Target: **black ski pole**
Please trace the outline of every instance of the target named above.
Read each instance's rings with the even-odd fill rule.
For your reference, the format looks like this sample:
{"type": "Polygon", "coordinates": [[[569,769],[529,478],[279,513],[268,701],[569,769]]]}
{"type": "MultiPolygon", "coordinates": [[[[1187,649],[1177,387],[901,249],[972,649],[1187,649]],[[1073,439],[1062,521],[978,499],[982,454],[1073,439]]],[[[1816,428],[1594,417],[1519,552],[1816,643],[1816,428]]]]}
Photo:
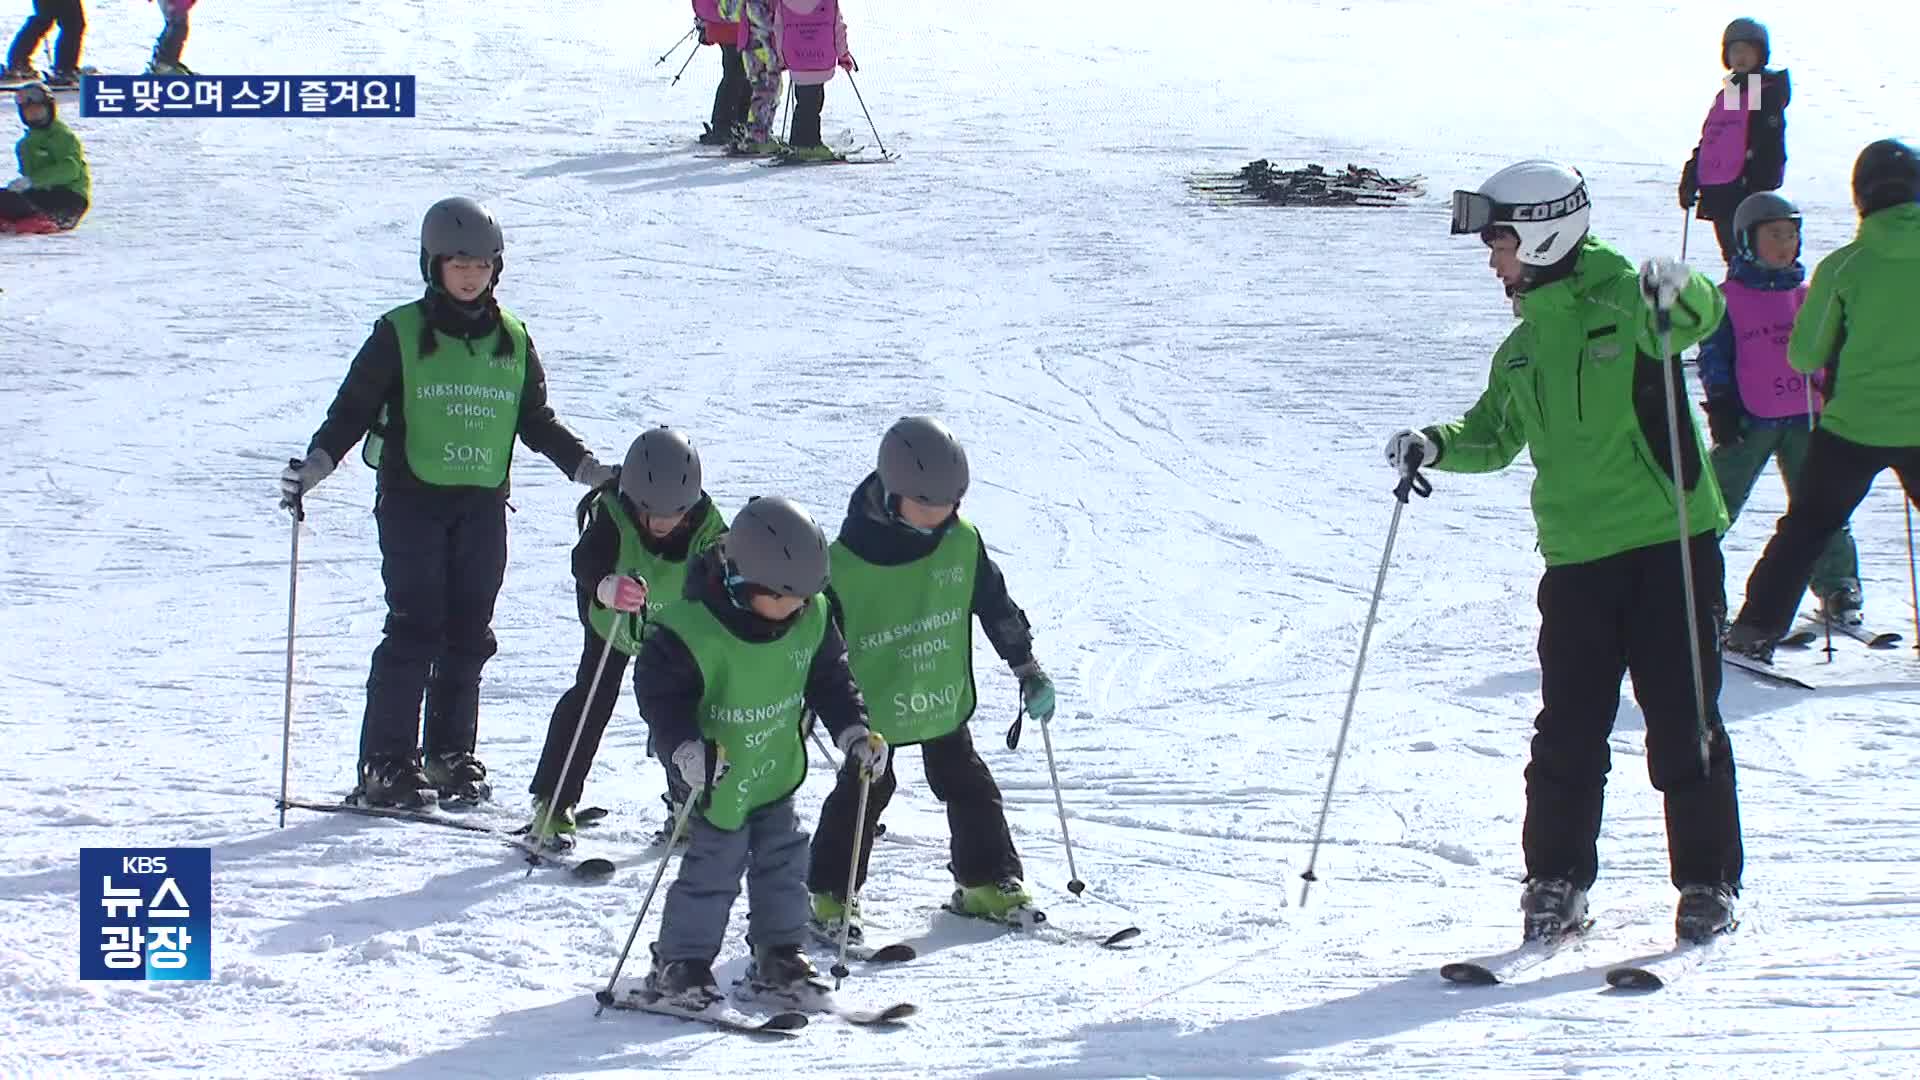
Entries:
{"type": "MultiPolygon", "coordinates": [[[[698,24],[679,39],[665,52],[656,60],[656,66],[662,64],[690,38],[698,34],[700,29],[698,24]]],[[[698,44],[693,51],[697,54],[698,44]]]]}
{"type": "Polygon", "coordinates": [[[1305,906],[1311,884],[1317,881],[1314,869],[1319,848],[1322,843],[1338,772],[1356,704],[1366,657],[1403,511],[1411,493],[1429,498],[1432,491],[1431,485],[1419,472],[1424,452],[1416,448],[1408,453],[1403,477],[1393,492],[1396,500],[1366,620],[1334,753],[1334,757],[1311,848],[1308,866],[1301,876],[1303,880],[1301,907],[1305,906]]]}
{"type": "Polygon", "coordinates": [[[698,54],[697,46],[694,50],[690,51],[685,61],[670,83],[670,86],[677,84],[693,60],[698,54]]]}

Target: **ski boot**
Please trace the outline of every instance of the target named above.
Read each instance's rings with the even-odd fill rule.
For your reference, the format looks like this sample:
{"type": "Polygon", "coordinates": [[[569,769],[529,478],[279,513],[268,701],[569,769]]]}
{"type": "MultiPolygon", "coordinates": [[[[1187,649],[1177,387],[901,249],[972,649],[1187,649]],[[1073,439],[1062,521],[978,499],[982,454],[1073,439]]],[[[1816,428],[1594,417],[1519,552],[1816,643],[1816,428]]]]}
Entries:
{"type": "Polygon", "coordinates": [[[731,156],[750,157],[768,157],[776,155],[786,149],[785,144],[772,138],[753,140],[742,133],[728,144],[727,151],[731,156]]]}
{"type": "Polygon", "coordinates": [[[434,787],[414,757],[382,756],[363,761],[359,765],[359,784],[351,797],[361,805],[407,809],[424,808],[433,805],[435,794],[434,787]]]}
{"type": "Polygon", "coordinates": [[[78,89],[83,72],[77,69],[59,69],[48,72],[44,81],[49,90],[71,90],[78,89]]]}
{"type": "Polygon", "coordinates": [[[1676,913],[1676,937],[1683,942],[1703,943],[1720,934],[1731,932],[1738,925],[1734,915],[1734,889],[1724,884],[1707,885],[1692,884],[1682,887],[1676,913]]]}
{"type": "Polygon", "coordinates": [[[953,910],[961,914],[1022,927],[1031,927],[1045,921],[1045,915],[1033,906],[1031,894],[1019,879],[1009,877],[992,884],[959,887],[955,889],[950,905],[953,910]]]}
{"type": "Polygon", "coordinates": [[[769,946],[754,945],[752,959],[734,995],[742,1002],[804,1011],[821,1007],[829,990],[818,978],[819,974],[798,944],[769,946]]]}
{"type": "Polygon", "coordinates": [[[702,1011],[723,1000],[724,996],[719,991],[709,962],[697,960],[679,960],[661,963],[655,946],[654,965],[643,981],[642,994],[650,1003],[658,1002],[674,1008],[694,1012],[702,1011]]]}
{"type": "Polygon", "coordinates": [[[194,76],[194,72],[181,63],[155,60],[149,63],[145,73],[149,75],[170,76],[194,76]]]}
{"type": "MultiPolygon", "coordinates": [[[[685,806],[684,799],[676,800],[672,792],[662,794],[662,802],[666,805],[667,813],[664,823],[652,836],[652,845],[658,846],[667,844],[673,837],[680,813],[685,806]]],[[[680,835],[675,847],[683,848],[688,844],[690,829],[689,823],[689,829],[680,835]]]]}
{"type": "Polygon", "coordinates": [[[837,946],[844,927],[850,947],[864,943],[858,899],[849,904],[836,895],[822,892],[812,894],[809,928],[815,937],[827,943],[837,946]]]}
{"type": "Polygon", "coordinates": [[[486,781],[487,769],[470,751],[448,751],[429,755],[425,762],[425,774],[433,787],[438,789],[441,803],[448,807],[469,808],[491,799],[491,787],[486,781]]]}
{"type": "Polygon", "coordinates": [[[826,145],[813,145],[811,146],[789,146],[775,155],[783,159],[801,162],[813,162],[835,160],[842,155],[826,145]]]}
{"type": "Polygon", "coordinates": [[[1820,595],[1821,617],[1835,625],[1860,625],[1863,621],[1863,595],[1858,580],[1846,580],[1838,587],[1820,595]]]}
{"type": "Polygon", "coordinates": [[[1587,896],[1585,890],[1576,887],[1567,879],[1545,878],[1530,880],[1526,883],[1520,907],[1525,915],[1523,934],[1526,942],[1545,942],[1580,932],[1586,926],[1587,896]]]}
{"type": "Polygon", "coordinates": [[[527,831],[528,838],[543,849],[558,852],[570,851],[575,845],[576,824],[573,806],[553,807],[550,817],[548,800],[536,797],[533,801],[533,815],[527,831]]]}
{"type": "Polygon", "coordinates": [[[710,124],[703,122],[703,132],[697,139],[698,145],[722,147],[731,145],[735,138],[735,132],[727,129],[717,128],[710,124]]]}
{"type": "Polygon", "coordinates": [[[40,74],[29,65],[20,67],[9,67],[0,73],[0,80],[9,83],[38,82],[43,80],[40,74]]]}
{"type": "Polygon", "coordinates": [[[1778,637],[1750,624],[1736,622],[1731,625],[1723,639],[1723,649],[1728,652],[1735,653],[1763,664],[1771,664],[1778,637]]]}

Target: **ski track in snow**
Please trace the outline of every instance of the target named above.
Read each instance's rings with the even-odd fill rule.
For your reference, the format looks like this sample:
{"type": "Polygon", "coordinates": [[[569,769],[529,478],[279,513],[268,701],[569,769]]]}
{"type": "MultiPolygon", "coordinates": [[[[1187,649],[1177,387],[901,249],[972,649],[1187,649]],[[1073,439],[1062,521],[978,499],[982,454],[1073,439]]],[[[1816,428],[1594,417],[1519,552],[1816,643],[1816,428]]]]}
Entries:
{"type": "MultiPolygon", "coordinates": [[[[1728,674],[1722,704],[1740,760],[1749,863],[1746,926],[1720,957],[1651,999],[1603,993],[1605,967],[1667,948],[1672,907],[1659,798],[1646,784],[1639,710],[1623,703],[1595,911],[1609,929],[1524,984],[1468,991],[1441,984],[1439,964],[1508,947],[1516,937],[1522,773],[1538,699],[1527,461],[1495,476],[1434,475],[1436,494],[1407,508],[1309,904],[1298,891],[1392,502],[1379,448],[1393,429],[1459,415],[1510,321],[1472,240],[1447,236],[1445,194],[1522,155],[1564,155],[1593,181],[1597,229],[1635,258],[1674,250],[1673,182],[1712,90],[1723,5],[1457,3],[1420,10],[1383,0],[1254,4],[1252,55],[1187,11],[1143,9],[1105,18],[993,0],[966,9],[908,0],[848,12],[862,90],[896,165],[779,172],[693,154],[715,73],[706,49],[675,88],[654,57],[686,25],[684,8],[435,1],[314,10],[272,0],[196,20],[189,56],[208,71],[416,73],[421,116],[392,122],[76,121],[94,167],[96,210],[75,234],[0,243],[0,375],[12,389],[0,417],[0,726],[6,940],[0,947],[0,1074],[444,1077],[680,1075],[1079,1077],[1829,1075],[1907,1077],[1920,1070],[1919,663],[1910,651],[1792,656],[1823,688],[1812,696],[1728,674]],[[590,1014],[650,877],[661,778],[628,698],[603,743],[587,796],[615,812],[583,842],[621,867],[611,886],[566,885],[484,836],[296,810],[276,829],[289,532],[273,477],[308,437],[375,316],[414,294],[418,214],[450,191],[488,201],[509,230],[502,300],[528,318],[560,413],[609,462],[647,424],[687,427],[728,514],[754,493],[792,494],[832,529],[887,423],[910,411],[943,415],[967,442],[977,481],[969,502],[1061,688],[1053,739],[1086,899],[1072,899],[1038,727],[1006,751],[1015,683],[982,642],[976,740],[997,775],[1035,893],[1064,930],[1145,929],[1129,949],[1009,936],[944,915],[946,824],[911,750],[865,894],[873,941],[914,940],[920,960],[851,977],[845,1001],[919,1003],[909,1030],[873,1035],[825,1020],[778,1048],[648,1016],[590,1014]],[[215,849],[215,978],[203,984],[81,984],[76,977],[78,847],[206,845],[215,849]],[[1425,174],[1430,194],[1397,209],[1314,212],[1212,207],[1182,179],[1259,157],[1425,174]],[[601,71],[590,90],[531,73],[601,71]]],[[[330,800],[349,788],[368,657],[384,619],[367,468],[351,460],[311,496],[300,561],[293,794],[330,800]]],[[[1790,171],[1812,262],[1851,235],[1846,179],[1856,149],[1920,108],[1902,50],[1920,19],[1887,11],[1764,13],[1795,82],[1790,171]]],[[[522,452],[480,744],[509,824],[580,646],[566,558],[578,488],[522,452]]],[[[1902,510],[1886,479],[1853,520],[1875,621],[1908,634],[1902,510]]],[[[1766,476],[1726,545],[1735,597],[1786,499],[1766,476]]],[[[87,58],[123,71],[146,53],[158,20],[95,18],[87,58]]],[[[824,128],[872,139],[845,79],[833,81],[824,128]]],[[[818,761],[799,798],[810,821],[831,779],[818,761]]],[[[741,905],[718,974],[744,968],[741,905]]],[[[625,972],[642,974],[658,901],[625,972]]],[[[1691,253],[1712,261],[1711,227],[1693,226],[1691,253]]]]}

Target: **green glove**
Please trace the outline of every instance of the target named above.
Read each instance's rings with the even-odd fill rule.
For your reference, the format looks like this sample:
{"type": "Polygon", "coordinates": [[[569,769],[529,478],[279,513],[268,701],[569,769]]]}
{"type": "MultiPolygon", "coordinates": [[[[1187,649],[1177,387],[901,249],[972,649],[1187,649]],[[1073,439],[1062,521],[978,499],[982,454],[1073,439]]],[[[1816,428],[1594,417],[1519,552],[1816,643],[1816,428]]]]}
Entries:
{"type": "Polygon", "coordinates": [[[1014,674],[1019,678],[1022,700],[1028,715],[1042,722],[1051,721],[1055,708],[1055,696],[1053,683],[1036,660],[1012,669],[1014,674]]]}

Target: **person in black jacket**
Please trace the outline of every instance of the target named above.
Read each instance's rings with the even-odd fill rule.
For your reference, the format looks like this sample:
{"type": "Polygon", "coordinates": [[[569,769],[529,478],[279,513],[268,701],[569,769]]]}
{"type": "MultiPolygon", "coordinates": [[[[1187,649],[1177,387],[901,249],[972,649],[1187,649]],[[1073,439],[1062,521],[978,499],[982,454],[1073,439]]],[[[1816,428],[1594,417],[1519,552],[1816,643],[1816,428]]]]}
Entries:
{"type": "Polygon", "coordinates": [[[56,22],[60,30],[55,49],[53,67],[44,80],[52,89],[69,89],[79,86],[80,62],[86,26],[82,0],[33,0],[33,11],[14,38],[9,49],[4,77],[7,81],[33,80],[38,77],[32,68],[33,52],[56,22]]]}
{"type": "Polygon", "coordinates": [[[1702,138],[1684,167],[1679,186],[1679,201],[1683,210],[1697,208],[1698,218],[1712,222],[1723,259],[1730,264],[1735,253],[1734,218],[1739,205],[1750,194],[1780,189],[1787,161],[1785,111],[1792,95],[1788,70],[1767,70],[1771,47],[1767,27],[1752,18],[1738,18],[1723,31],[1722,60],[1730,74],[1703,123],[1702,138]],[[1757,98],[1749,90],[1757,83],[1757,98]]]}
{"type": "Polygon", "coordinates": [[[281,506],[293,507],[365,436],[364,461],[378,472],[375,506],[388,611],[382,641],[373,654],[360,744],[358,800],[370,805],[421,806],[434,800],[468,806],[490,797],[485,768],[475,756],[480,671],[498,647],[490,625],[506,562],[505,500],[514,439],[545,456],[577,482],[596,488],[614,476],[557,418],[548,403],[544,371],[523,323],[499,306],[493,293],[503,267],[503,233],[492,215],[472,199],[457,197],[439,201],[424,215],[419,268],[428,288],[421,299],[386,312],[362,346],[308,448],[281,476],[281,506]],[[421,740],[422,695],[426,730],[421,740]]]}

